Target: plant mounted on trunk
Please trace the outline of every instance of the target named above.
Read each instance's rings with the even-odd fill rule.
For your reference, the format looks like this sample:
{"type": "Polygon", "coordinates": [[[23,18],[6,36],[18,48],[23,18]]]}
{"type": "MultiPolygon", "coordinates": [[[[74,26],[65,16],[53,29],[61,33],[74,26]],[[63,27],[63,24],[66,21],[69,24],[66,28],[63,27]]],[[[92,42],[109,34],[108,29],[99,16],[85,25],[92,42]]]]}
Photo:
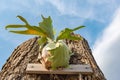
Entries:
{"type": "Polygon", "coordinates": [[[39,26],[33,26],[28,23],[26,19],[25,19],[21,16],[17,16],[20,20],[24,22],[26,24],[18,24],[8,25],[7,24],[6,29],[9,28],[27,28],[24,30],[11,30],[9,31],[15,33],[20,34],[31,35],[35,35],[39,36],[38,42],[40,47],[40,57],[39,57],[42,64],[44,64],[46,68],[49,68],[56,69],[60,67],[65,68],[69,66],[69,63],[70,57],[72,53],[70,49],[68,47],[63,41],[64,39],[75,40],[79,40],[83,38],[72,35],[73,31],[75,31],[79,29],[85,27],[83,26],[79,26],[73,29],[66,28],[60,32],[58,36],[55,39],[54,30],[52,25],[52,21],[50,16],[47,18],[46,19],[43,15],[42,17],[43,21],[39,23],[39,26]]]}

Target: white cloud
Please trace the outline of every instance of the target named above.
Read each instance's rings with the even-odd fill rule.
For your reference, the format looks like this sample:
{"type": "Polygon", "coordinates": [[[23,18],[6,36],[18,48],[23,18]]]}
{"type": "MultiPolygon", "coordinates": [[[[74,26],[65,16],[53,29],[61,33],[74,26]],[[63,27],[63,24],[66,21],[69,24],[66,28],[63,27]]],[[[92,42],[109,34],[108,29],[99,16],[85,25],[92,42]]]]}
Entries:
{"type": "Polygon", "coordinates": [[[74,0],[53,0],[55,1],[51,0],[45,0],[47,1],[53,5],[60,13],[62,15],[68,15],[75,16],[86,19],[92,19],[103,23],[108,21],[108,23],[111,19],[111,16],[114,16],[112,15],[114,11],[114,10],[118,8],[119,4],[120,3],[116,0],[108,0],[110,1],[104,0],[99,0],[101,1],[93,0],[80,0],[82,1],[77,0],[73,1],[74,0]]]}
{"type": "Polygon", "coordinates": [[[116,3],[117,0],[99,0],[101,1],[95,0],[88,0],[89,3],[94,4],[107,4],[114,3],[112,4],[116,3]]]}
{"type": "Polygon", "coordinates": [[[120,55],[120,29],[119,31],[120,27],[120,7],[116,12],[114,16],[114,18],[110,25],[104,30],[102,35],[98,37],[100,38],[97,39],[95,46],[94,44],[93,53],[95,58],[100,67],[100,69],[101,67],[106,76],[108,80],[119,80],[120,68],[119,70],[120,66],[120,61],[119,63],[120,59],[119,57],[120,55]]]}
{"type": "Polygon", "coordinates": [[[53,0],[55,1],[51,0],[46,0],[53,5],[54,7],[55,5],[55,8],[59,11],[61,15],[68,15],[80,17],[84,18],[88,18],[88,17],[92,16],[93,13],[91,12],[93,12],[91,7],[93,6],[87,6],[90,4],[86,5],[80,3],[82,2],[77,1],[69,0],[64,1],[66,0],[53,0]]]}
{"type": "Polygon", "coordinates": [[[53,5],[62,13],[66,12],[65,11],[65,5],[62,1],[58,0],[53,0],[55,1],[51,0],[48,0],[48,2],[49,2],[53,5]]]}
{"type": "Polygon", "coordinates": [[[44,5],[45,1],[46,0],[9,0],[11,1],[7,0],[1,0],[0,3],[1,6],[0,9],[1,12],[6,11],[4,12],[9,11],[13,11],[11,12],[18,13],[16,12],[20,13],[25,12],[31,13],[35,15],[38,13],[40,13],[40,9],[41,7],[39,6],[44,5]]]}
{"type": "Polygon", "coordinates": [[[73,1],[74,0],[33,0],[35,1],[29,0],[31,1],[27,0],[13,0],[9,1],[5,0],[3,0],[0,2],[1,8],[0,6],[0,11],[7,10],[12,10],[20,13],[28,11],[27,12],[34,14],[32,15],[41,15],[42,12],[45,12],[46,13],[51,11],[52,12],[53,7],[57,9],[60,14],[57,15],[68,15],[75,16],[86,19],[92,19],[96,20],[100,22],[107,22],[109,17],[109,21],[110,20],[110,16],[112,15],[114,11],[119,5],[117,1],[115,0],[108,0],[110,1],[104,0],[99,1],[93,0],[80,0],[82,1],[77,0],[73,1]],[[46,7],[50,7],[52,8],[47,9],[49,8],[46,7]],[[50,4],[54,5],[52,6],[50,4]],[[49,5],[50,5],[51,6],[47,6],[49,5]],[[52,9],[50,10],[48,9],[50,9],[52,9]]]}

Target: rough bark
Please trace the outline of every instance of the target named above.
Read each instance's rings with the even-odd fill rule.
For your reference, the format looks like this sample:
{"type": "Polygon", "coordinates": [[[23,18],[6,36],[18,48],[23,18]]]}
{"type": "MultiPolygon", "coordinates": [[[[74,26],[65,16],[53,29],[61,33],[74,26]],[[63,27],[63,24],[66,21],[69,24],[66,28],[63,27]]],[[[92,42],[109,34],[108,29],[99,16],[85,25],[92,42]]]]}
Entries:
{"type": "MultiPolygon", "coordinates": [[[[28,63],[38,63],[37,56],[38,58],[39,50],[39,46],[37,42],[37,39],[39,38],[35,38],[31,39],[25,42],[20,45],[14,50],[12,54],[8,59],[2,68],[1,72],[0,73],[0,80],[78,80],[78,75],[58,75],[52,74],[48,75],[32,74],[26,74],[26,67],[28,63]]],[[[89,46],[86,40],[84,39],[79,41],[65,40],[66,43],[70,48],[74,54],[75,55],[72,55],[70,60],[70,64],[90,64],[92,68],[94,73],[91,75],[83,75],[82,77],[83,79],[81,80],[106,80],[103,73],[102,73],[100,69],[97,65],[96,61],[95,61],[90,48],[89,47],[89,46]]],[[[78,34],[77,36],[79,36],[78,34]]]]}

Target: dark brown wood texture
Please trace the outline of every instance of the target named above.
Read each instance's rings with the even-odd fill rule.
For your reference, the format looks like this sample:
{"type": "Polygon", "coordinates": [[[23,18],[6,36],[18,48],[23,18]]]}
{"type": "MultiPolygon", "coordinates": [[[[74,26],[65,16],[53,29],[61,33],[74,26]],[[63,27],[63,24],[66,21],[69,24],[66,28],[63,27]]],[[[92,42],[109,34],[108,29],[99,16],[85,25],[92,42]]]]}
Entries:
{"type": "MultiPolygon", "coordinates": [[[[64,75],[48,74],[43,74],[45,75],[39,74],[27,74],[26,72],[26,68],[28,63],[39,63],[37,59],[39,52],[39,46],[37,42],[38,38],[35,38],[31,39],[23,43],[16,48],[6,62],[2,68],[2,69],[0,73],[0,80],[78,80],[79,78],[79,76],[77,75],[64,75]]],[[[90,48],[89,47],[89,46],[86,40],[84,38],[83,40],[77,41],[65,40],[66,43],[70,48],[74,54],[75,55],[72,55],[70,60],[70,64],[87,64],[91,65],[91,66],[93,70],[93,74],[91,75],[82,75],[82,80],[106,80],[103,73],[101,71],[99,67],[97,66],[96,61],[95,61],[90,48]]],[[[77,36],[79,36],[78,34],[77,36]]]]}

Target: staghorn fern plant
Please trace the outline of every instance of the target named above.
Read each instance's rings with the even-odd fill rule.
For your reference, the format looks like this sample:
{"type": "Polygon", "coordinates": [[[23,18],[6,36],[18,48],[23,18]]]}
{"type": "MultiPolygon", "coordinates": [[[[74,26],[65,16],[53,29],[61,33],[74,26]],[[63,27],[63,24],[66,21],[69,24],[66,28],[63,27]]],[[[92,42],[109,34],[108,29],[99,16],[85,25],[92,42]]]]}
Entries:
{"type": "Polygon", "coordinates": [[[21,16],[17,16],[20,20],[24,22],[26,24],[18,24],[8,25],[5,27],[6,29],[9,28],[27,28],[24,30],[10,30],[10,32],[17,33],[17,34],[34,35],[40,36],[40,39],[39,37],[38,42],[40,46],[40,55],[39,57],[42,64],[48,69],[48,68],[52,68],[54,70],[60,67],[64,67],[65,68],[69,66],[69,63],[70,57],[72,53],[70,49],[68,47],[63,41],[64,39],[75,40],[80,40],[83,38],[79,37],[78,37],[70,34],[77,30],[84,27],[85,26],[79,26],[73,29],[66,28],[60,32],[58,36],[55,38],[54,32],[52,24],[52,21],[50,16],[47,18],[46,19],[43,15],[42,17],[43,21],[39,23],[39,26],[33,26],[28,23],[26,19],[21,16]]]}

